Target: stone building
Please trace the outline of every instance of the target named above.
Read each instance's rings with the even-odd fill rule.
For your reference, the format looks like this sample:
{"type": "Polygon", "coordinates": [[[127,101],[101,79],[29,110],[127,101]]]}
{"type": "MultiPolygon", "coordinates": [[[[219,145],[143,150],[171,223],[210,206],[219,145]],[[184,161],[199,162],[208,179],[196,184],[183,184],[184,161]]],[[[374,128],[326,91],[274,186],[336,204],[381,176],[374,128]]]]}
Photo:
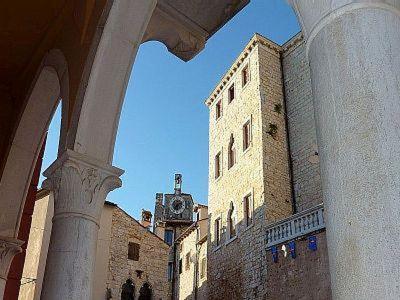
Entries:
{"type": "Polygon", "coordinates": [[[175,241],[183,232],[193,224],[193,216],[194,202],[191,195],[182,192],[182,174],[175,174],[174,187],[174,194],[169,194],[157,193],[156,196],[154,218],[154,233],[166,242],[170,247],[168,263],[168,274],[170,283],[169,288],[169,297],[173,298],[177,297],[177,290],[175,290],[175,277],[174,275],[177,267],[175,263],[177,258],[177,251],[175,241]]]}
{"type": "Polygon", "coordinates": [[[142,43],[153,40],[163,43],[170,52],[185,61],[190,60],[204,48],[208,39],[245,6],[250,0],[206,0],[202,1],[174,0],[85,0],[79,1],[45,0],[40,2],[28,1],[23,5],[9,0],[1,9],[0,41],[2,45],[0,52],[0,291],[0,299],[15,298],[18,292],[24,261],[24,249],[30,229],[30,222],[40,167],[39,159],[49,124],[59,103],[62,108],[61,127],[57,159],[45,173],[47,178],[46,187],[54,192],[54,214],[51,238],[43,285],[43,299],[90,299],[94,284],[94,263],[100,218],[106,196],[112,190],[121,186],[123,170],[113,166],[113,155],[119,120],[129,77],[139,48],[142,43]],[[76,236],[86,236],[85,242],[75,239],[76,236]]]}
{"type": "MultiPolygon", "coordinates": [[[[95,278],[93,292],[91,299],[101,300],[116,299],[141,299],[164,300],[168,299],[169,285],[167,278],[167,274],[169,247],[163,240],[150,231],[151,218],[148,211],[142,211],[142,221],[138,222],[115,204],[106,201],[101,214],[99,234],[97,240],[97,248],[95,262],[95,278]]],[[[41,299],[42,284],[51,232],[51,222],[54,212],[53,195],[43,189],[38,195],[33,215],[33,224],[27,249],[27,255],[23,273],[23,281],[21,285],[19,300],[41,299]]]]}
{"type": "Polygon", "coordinates": [[[196,214],[196,221],[179,236],[175,241],[177,251],[173,276],[174,276],[174,280],[173,280],[175,295],[174,299],[185,300],[203,300],[208,299],[207,278],[207,247],[208,225],[208,206],[197,204],[194,210],[196,214]]]}
{"type": "Polygon", "coordinates": [[[309,273],[309,269],[319,270],[317,279],[310,275],[296,281],[288,275],[294,272],[290,263],[288,267],[285,260],[279,262],[280,267],[274,265],[278,260],[271,262],[271,255],[281,255],[291,241],[304,241],[311,236],[326,246],[325,229],[322,204],[322,193],[319,162],[309,64],[305,54],[305,44],[300,33],[281,46],[256,33],[206,101],[210,110],[209,155],[209,203],[210,229],[208,243],[208,283],[209,299],[275,299],[279,299],[279,293],[273,294],[276,290],[285,290],[286,294],[296,298],[302,294],[305,299],[315,298],[313,292],[308,290],[310,284],[321,287],[316,292],[330,298],[330,281],[328,259],[326,247],[320,247],[315,253],[297,252],[298,257],[303,257],[302,262],[296,266],[300,273],[309,273]],[[272,278],[273,274],[286,276],[288,282],[278,281],[272,278]],[[302,222],[290,235],[292,222],[302,222]]]}

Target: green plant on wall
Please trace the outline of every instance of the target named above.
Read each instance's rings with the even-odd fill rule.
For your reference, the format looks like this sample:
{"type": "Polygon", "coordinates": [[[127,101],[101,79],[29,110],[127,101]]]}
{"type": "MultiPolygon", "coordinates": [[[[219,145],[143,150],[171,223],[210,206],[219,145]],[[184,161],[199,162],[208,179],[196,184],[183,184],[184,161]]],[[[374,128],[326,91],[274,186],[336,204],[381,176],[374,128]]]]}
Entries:
{"type": "Polygon", "coordinates": [[[275,104],[274,107],[274,111],[279,114],[281,114],[282,110],[282,104],[278,103],[279,104],[275,104]]]}
{"type": "Polygon", "coordinates": [[[269,123],[269,131],[268,129],[267,133],[270,134],[274,139],[277,133],[278,128],[276,124],[272,123],[269,123]]]}

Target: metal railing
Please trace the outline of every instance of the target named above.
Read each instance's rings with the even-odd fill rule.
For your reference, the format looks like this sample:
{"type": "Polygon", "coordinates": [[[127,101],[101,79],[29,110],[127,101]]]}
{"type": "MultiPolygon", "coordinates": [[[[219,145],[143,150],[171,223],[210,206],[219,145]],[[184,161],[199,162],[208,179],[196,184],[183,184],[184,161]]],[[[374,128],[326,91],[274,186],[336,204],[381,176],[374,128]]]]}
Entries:
{"type": "Polygon", "coordinates": [[[318,230],[325,228],[324,213],[324,208],[322,203],[316,206],[291,216],[287,218],[271,224],[266,228],[266,240],[267,248],[299,237],[318,230]]]}

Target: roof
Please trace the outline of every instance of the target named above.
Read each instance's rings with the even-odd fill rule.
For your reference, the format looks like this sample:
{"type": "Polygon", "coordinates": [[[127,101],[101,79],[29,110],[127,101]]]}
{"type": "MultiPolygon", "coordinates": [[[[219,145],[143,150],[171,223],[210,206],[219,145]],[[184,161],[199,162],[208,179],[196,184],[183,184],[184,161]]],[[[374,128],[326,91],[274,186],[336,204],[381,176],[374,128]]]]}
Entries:
{"type": "MultiPolygon", "coordinates": [[[[207,219],[209,218],[205,218],[195,222],[184,231],[175,241],[176,242],[180,242],[187,237],[199,226],[200,222],[209,220],[207,219]]],[[[203,239],[199,241],[200,243],[203,239]]]]}
{"type": "Polygon", "coordinates": [[[228,71],[224,74],[219,82],[209,96],[205,101],[206,106],[210,106],[222,92],[229,81],[240,67],[244,61],[249,55],[256,46],[260,44],[269,48],[279,54],[287,51],[304,39],[301,31],[285,43],[282,45],[280,45],[258,33],[255,33],[231,66],[228,71]]]}

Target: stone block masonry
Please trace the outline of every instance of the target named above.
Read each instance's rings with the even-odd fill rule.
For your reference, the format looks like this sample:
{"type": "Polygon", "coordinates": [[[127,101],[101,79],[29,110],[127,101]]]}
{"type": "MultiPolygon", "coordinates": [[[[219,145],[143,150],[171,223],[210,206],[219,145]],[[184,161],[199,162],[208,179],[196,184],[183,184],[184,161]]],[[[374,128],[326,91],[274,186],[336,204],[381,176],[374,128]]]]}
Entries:
{"type": "Polygon", "coordinates": [[[113,299],[119,299],[122,291],[122,286],[128,278],[131,278],[134,284],[137,296],[144,283],[148,283],[152,289],[153,295],[153,299],[160,300],[158,299],[167,300],[168,298],[169,285],[167,277],[169,246],[163,241],[141,225],[135,220],[118,207],[113,210],[112,222],[107,284],[108,288],[110,288],[113,299]],[[139,257],[137,261],[128,259],[128,245],[130,242],[139,244],[139,257]]]}
{"type": "Polygon", "coordinates": [[[282,62],[284,78],[286,112],[288,120],[288,129],[290,148],[290,154],[292,165],[292,172],[296,209],[299,212],[322,203],[322,191],[319,161],[319,155],[317,143],[314,113],[313,95],[311,83],[310,66],[305,51],[305,45],[300,33],[283,45],[282,62]]]}

